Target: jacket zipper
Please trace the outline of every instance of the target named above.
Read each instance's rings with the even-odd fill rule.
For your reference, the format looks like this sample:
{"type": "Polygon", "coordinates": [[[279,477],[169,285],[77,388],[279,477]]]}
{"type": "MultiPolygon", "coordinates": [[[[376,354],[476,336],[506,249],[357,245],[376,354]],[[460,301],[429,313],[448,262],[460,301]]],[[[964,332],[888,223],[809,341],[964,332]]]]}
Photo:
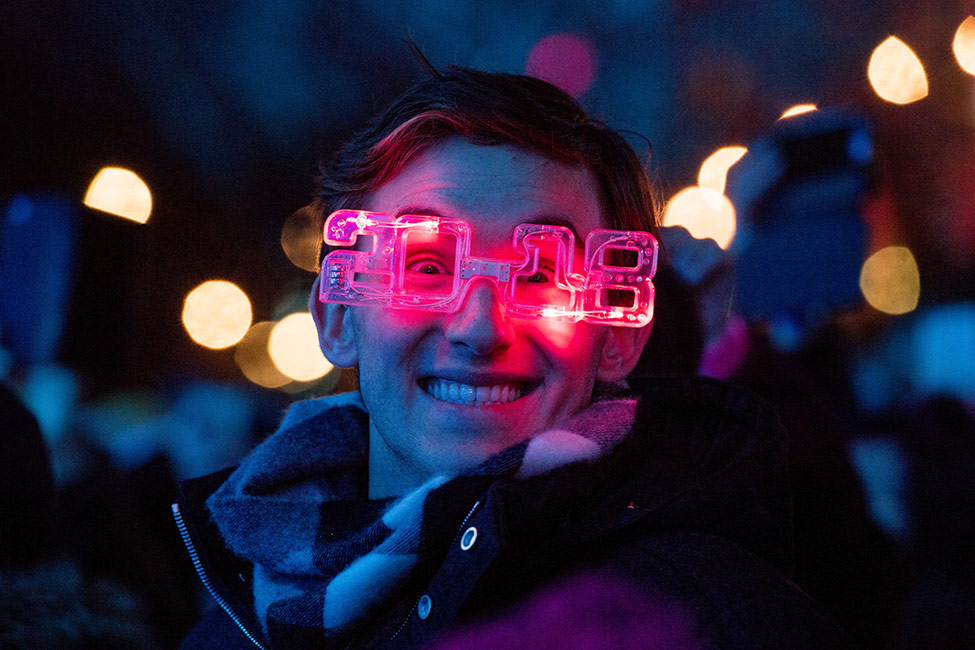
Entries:
{"type": "MultiPolygon", "coordinates": [[[[468,521],[480,504],[478,499],[472,507],[462,522],[451,544],[456,543],[462,533],[463,532],[468,521]]],[[[394,640],[400,633],[404,629],[413,613],[416,610],[419,600],[418,598],[402,623],[396,631],[390,638],[390,640],[394,640]]]]}
{"type": "Polygon", "coordinates": [[[211,582],[200,560],[182,516],[178,503],[173,503],[172,509],[180,534],[187,549],[194,567],[201,581],[207,590],[217,603],[226,613],[246,637],[256,646],[262,650],[267,650],[244,625],[241,619],[233,610],[227,602],[217,591],[211,582]]]}

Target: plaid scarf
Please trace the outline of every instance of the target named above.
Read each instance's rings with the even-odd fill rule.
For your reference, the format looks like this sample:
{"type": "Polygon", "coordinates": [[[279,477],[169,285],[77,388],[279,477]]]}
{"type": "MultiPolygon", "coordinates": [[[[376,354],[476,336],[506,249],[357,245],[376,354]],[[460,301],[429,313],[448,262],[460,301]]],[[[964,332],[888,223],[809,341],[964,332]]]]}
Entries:
{"type": "Polygon", "coordinates": [[[358,393],[349,393],[293,404],[278,431],[252,452],[206,503],[230,551],[254,564],[254,606],[272,647],[326,646],[339,648],[354,638],[366,622],[371,622],[369,634],[392,633],[373,619],[382,618],[392,627],[406,618],[415,599],[444,556],[467,513],[491,483],[501,479],[520,480],[578,461],[592,461],[604,455],[626,436],[633,423],[636,400],[619,385],[599,385],[592,405],[558,427],[501,451],[458,477],[437,476],[397,499],[367,500],[368,418],[358,393]],[[372,616],[381,609],[385,617],[372,616]]]}

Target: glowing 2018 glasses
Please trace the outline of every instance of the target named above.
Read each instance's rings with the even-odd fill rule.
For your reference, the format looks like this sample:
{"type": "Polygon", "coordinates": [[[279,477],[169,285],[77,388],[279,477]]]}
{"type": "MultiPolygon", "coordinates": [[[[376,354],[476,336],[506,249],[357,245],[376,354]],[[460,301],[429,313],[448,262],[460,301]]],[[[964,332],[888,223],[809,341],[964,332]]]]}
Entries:
{"type": "Polygon", "coordinates": [[[524,318],[555,318],[618,326],[641,327],[652,322],[655,291],[651,280],[657,267],[658,242],[649,232],[594,229],[586,238],[582,273],[572,272],[576,253],[574,233],[567,227],[555,225],[519,224],[511,235],[514,258],[470,258],[471,226],[462,219],[414,215],[393,216],[388,214],[355,210],[339,210],[328,216],[324,226],[324,240],[327,245],[350,247],[357,244],[369,250],[334,250],[323,259],[319,298],[323,302],[357,305],[378,305],[401,309],[453,312],[459,310],[473,280],[484,279],[493,282],[508,314],[524,318]]]}

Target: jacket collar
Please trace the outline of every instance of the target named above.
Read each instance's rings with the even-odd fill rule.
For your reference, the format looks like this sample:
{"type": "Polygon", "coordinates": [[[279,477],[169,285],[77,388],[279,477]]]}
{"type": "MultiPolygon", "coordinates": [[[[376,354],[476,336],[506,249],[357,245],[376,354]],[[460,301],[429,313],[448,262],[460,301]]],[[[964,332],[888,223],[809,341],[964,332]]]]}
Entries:
{"type": "MultiPolygon", "coordinates": [[[[630,382],[640,398],[633,435],[596,464],[568,466],[524,481],[500,480],[489,488],[509,536],[503,543],[510,548],[520,548],[530,540],[535,550],[570,546],[625,529],[650,532],[680,530],[702,532],[733,540],[790,574],[792,565],[791,506],[785,462],[786,438],[774,410],[754,394],[719,381],[696,377],[671,377],[630,382]]],[[[183,483],[179,503],[191,537],[212,584],[252,630],[260,630],[253,613],[249,563],[230,554],[206,509],[205,501],[229,476],[231,469],[183,483]]]]}

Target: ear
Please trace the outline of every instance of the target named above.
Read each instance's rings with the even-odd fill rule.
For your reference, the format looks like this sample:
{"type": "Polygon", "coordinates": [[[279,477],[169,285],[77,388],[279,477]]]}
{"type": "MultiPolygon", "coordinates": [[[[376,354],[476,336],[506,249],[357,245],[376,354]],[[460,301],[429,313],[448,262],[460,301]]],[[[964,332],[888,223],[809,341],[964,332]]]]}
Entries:
{"type": "Polygon", "coordinates": [[[319,300],[319,277],[314,281],[309,303],[309,308],[317,328],[320,347],[324,355],[334,366],[347,368],[355,366],[357,362],[357,356],[356,342],[351,310],[347,305],[330,303],[324,303],[319,300]]]}
{"type": "Polygon", "coordinates": [[[637,364],[650,335],[653,325],[652,323],[640,328],[609,326],[596,374],[597,380],[609,382],[619,381],[627,377],[637,364]]]}

